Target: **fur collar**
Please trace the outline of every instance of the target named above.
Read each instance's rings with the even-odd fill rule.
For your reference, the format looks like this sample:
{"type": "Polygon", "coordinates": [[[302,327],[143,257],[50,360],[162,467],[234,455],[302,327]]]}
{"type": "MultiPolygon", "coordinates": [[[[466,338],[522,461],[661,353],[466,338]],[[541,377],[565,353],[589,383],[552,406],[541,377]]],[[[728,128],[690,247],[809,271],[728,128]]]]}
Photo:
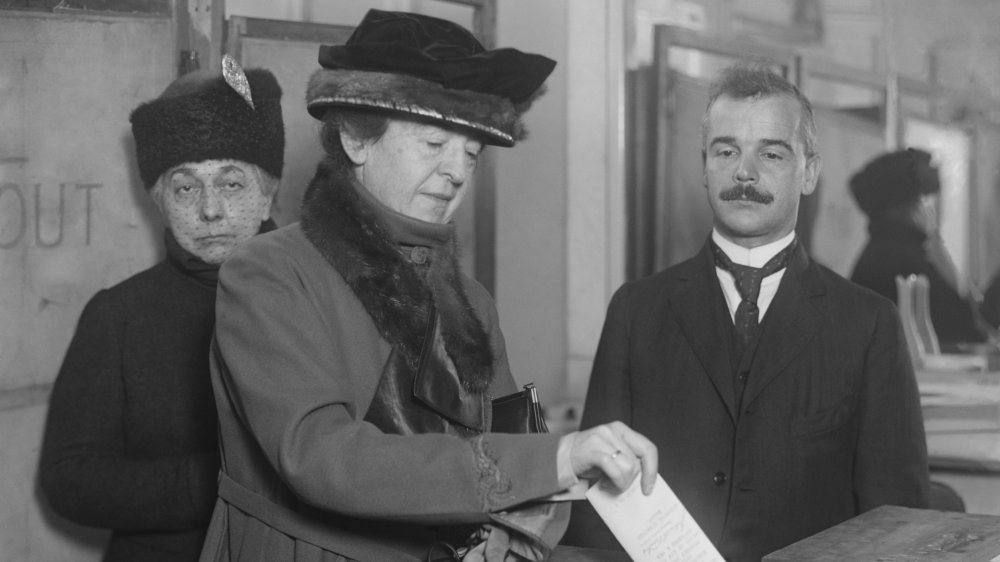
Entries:
{"type": "Polygon", "coordinates": [[[470,392],[481,393],[486,391],[492,379],[494,355],[486,330],[471,305],[463,289],[456,259],[454,239],[447,244],[430,248],[429,267],[426,276],[420,274],[412,263],[406,260],[398,245],[378,218],[374,209],[358,195],[355,189],[361,189],[347,170],[340,169],[328,160],[323,160],[303,198],[301,223],[305,235],[324,257],[344,278],[373,320],[381,335],[402,353],[408,366],[416,372],[425,342],[426,327],[432,313],[437,309],[446,350],[457,370],[463,386],[470,392]]]}

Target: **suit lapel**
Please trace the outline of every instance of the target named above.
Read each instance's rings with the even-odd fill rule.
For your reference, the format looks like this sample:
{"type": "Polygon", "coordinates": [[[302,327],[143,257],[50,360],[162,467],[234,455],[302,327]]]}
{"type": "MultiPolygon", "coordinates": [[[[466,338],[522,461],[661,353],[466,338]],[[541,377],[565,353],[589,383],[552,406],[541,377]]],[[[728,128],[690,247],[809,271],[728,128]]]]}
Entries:
{"type": "Polygon", "coordinates": [[[669,298],[669,306],[688,343],[712,382],[720,398],[725,404],[734,424],[737,417],[732,366],[729,355],[732,322],[729,316],[714,268],[707,243],[697,257],[687,263],[687,268],[679,273],[680,288],[669,298]]]}
{"type": "Polygon", "coordinates": [[[750,404],[770,382],[783,371],[820,328],[823,320],[820,303],[825,291],[816,274],[816,266],[810,263],[809,257],[800,245],[796,250],[777,292],[765,316],[760,337],[751,368],[743,399],[744,404],[750,404]]]}

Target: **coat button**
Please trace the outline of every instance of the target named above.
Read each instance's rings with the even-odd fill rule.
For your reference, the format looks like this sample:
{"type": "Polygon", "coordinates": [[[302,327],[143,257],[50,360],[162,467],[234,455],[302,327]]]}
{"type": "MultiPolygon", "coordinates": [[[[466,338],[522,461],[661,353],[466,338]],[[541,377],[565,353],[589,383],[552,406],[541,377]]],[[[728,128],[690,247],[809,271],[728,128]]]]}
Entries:
{"type": "Polygon", "coordinates": [[[717,486],[721,486],[725,484],[727,480],[727,476],[724,472],[720,471],[715,473],[713,477],[713,481],[717,486]]]}
{"type": "Polygon", "coordinates": [[[740,372],[737,378],[738,380],[741,384],[745,384],[748,378],[748,373],[745,371],[741,372],[740,372]]]}

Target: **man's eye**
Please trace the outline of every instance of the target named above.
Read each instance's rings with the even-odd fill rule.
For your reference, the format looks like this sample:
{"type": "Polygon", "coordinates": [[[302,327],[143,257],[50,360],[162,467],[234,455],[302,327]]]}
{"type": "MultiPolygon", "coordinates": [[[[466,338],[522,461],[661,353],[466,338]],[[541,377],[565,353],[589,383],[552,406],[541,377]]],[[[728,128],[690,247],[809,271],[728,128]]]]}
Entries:
{"type": "Polygon", "coordinates": [[[181,195],[187,195],[192,193],[197,189],[193,184],[180,184],[175,186],[175,192],[181,195]]]}
{"type": "Polygon", "coordinates": [[[240,190],[243,186],[242,182],[237,181],[229,181],[224,184],[225,189],[231,191],[240,190]]]}
{"type": "Polygon", "coordinates": [[[735,155],[735,151],[732,149],[725,148],[717,150],[716,154],[721,157],[730,157],[735,155]]]}
{"type": "Polygon", "coordinates": [[[783,156],[779,153],[771,151],[763,153],[763,158],[769,160],[775,160],[775,161],[783,159],[783,156]]]}

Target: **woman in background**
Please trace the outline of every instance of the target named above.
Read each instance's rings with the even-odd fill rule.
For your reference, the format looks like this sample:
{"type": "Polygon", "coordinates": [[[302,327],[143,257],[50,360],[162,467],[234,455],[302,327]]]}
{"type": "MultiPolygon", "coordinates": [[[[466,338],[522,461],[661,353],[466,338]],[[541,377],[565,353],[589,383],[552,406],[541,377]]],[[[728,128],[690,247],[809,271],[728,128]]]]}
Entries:
{"type": "Polygon", "coordinates": [[[868,216],[869,241],[855,264],[850,280],[876,291],[898,304],[895,277],[921,273],[928,278],[930,289],[929,295],[931,320],[941,343],[952,347],[961,342],[981,342],[985,338],[976,323],[971,302],[957,291],[956,271],[942,240],[938,222],[940,187],[939,171],[932,163],[930,154],[920,149],[908,149],[879,155],[851,178],[850,189],[861,210],[868,216]]]}
{"type": "Polygon", "coordinates": [[[219,464],[217,424],[208,365],[219,266],[235,248],[260,231],[273,229],[269,211],[283,170],[284,136],[279,86],[271,73],[262,69],[243,72],[232,65],[226,75],[205,70],[187,74],[172,83],[159,97],[139,106],[130,116],[141,176],[165,224],[166,260],[108,289],[99,291],[86,305],[53,388],[41,457],[40,484],[54,510],[75,523],[113,530],[104,561],[190,561],[198,558],[216,495],[219,464]]]}

